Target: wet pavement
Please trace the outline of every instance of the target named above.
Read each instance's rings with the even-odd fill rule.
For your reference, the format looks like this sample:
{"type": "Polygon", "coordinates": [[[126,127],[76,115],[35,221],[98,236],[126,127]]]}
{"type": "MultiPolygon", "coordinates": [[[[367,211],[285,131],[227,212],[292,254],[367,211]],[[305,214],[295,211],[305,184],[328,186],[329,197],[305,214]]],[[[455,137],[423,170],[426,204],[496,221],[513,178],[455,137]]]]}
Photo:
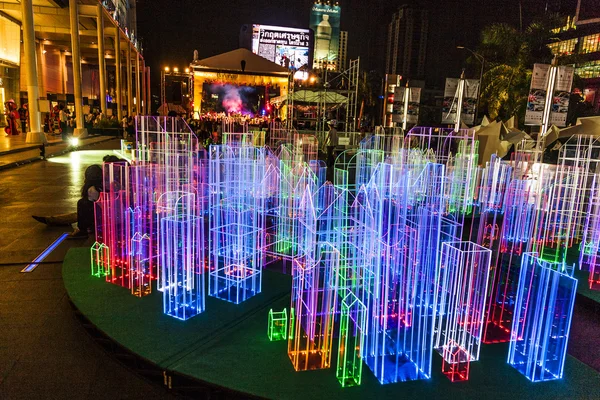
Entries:
{"type": "Polygon", "coordinates": [[[50,263],[41,264],[32,273],[19,273],[23,268],[68,228],[49,228],[32,219],[31,214],[46,215],[75,211],[85,168],[89,165],[101,162],[102,157],[118,147],[118,141],[114,140],[95,146],[93,151],[80,151],[15,168],[0,171],[0,399],[151,399],[172,398],[163,388],[145,380],[116,361],[94,341],[75,318],[68,302],[61,275],[62,259],[70,246],[89,246],[91,241],[66,241],[47,259],[50,263]]]}

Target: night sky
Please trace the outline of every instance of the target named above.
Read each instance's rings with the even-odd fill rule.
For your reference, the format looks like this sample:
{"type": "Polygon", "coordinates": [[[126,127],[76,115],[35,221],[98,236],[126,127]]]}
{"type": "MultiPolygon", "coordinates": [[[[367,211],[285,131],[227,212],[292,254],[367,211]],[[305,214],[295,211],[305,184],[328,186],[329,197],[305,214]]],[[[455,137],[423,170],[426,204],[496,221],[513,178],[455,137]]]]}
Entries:
{"type": "MultiPolygon", "coordinates": [[[[341,12],[341,29],[349,31],[349,60],[361,56],[361,69],[384,71],[385,49],[385,31],[395,9],[402,4],[421,6],[429,9],[430,19],[426,75],[428,87],[441,87],[445,76],[458,76],[467,56],[464,51],[456,50],[457,44],[475,48],[482,27],[493,22],[506,22],[519,26],[519,3],[522,3],[522,14],[524,27],[536,15],[549,11],[560,11],[575,15],[577,0],[447,0],[408,0],[404,1],[384,0],[340,0],[341,12]]],[[[239,33],[241,25],[254,23],[302,28],[308,28],[309,15],[313,1],[309,0],[179,0],[137,0],[138,36],[142,38],[146,63],[152,67],[153,94],[158,94],[159,71],[167,65],[183,68],[191,62],[194,49],[198,50],[200,59],[239,48],[239,33]]]]}

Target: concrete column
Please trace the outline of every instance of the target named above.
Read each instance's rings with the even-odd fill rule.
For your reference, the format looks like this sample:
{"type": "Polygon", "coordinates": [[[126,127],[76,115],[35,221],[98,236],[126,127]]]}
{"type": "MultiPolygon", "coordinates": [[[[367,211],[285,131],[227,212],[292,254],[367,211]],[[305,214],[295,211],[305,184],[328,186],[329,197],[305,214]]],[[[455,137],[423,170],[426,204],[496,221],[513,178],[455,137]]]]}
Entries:
{"type": "Polygon", "coordinates": [[[136,82],[135,86],[136,90],[136,104],[135,111],[136,109],[136,114],[142,114],[141,103],[142,105],[141,96],[141,58],[139,52],[136,51],[136,65],[135,70],[136,82]]]}
{"type": "Polygon", "coordinates": [[[120,36],[120,31],[118,27],[116,27],[116,34],[114,40],[115,58],[116,64],[115,63],[116,72],[116,88],[115,93],[117,105],[117,116],[120,124],[123,117],[122,112],[122,78],[121,59],[120,36]]]}
{"type": "Polygon", "coordinates": [[[67,72],[66,57],[66,53],[64,50],[60,50],[60,71],[62,87],[63,94],[65,94],[66,96],[67,90],[67,72]]]}
{"type": "Polygon", "coordinates": [[[70,28],[71,37],[72,57],[74,96],[75,100],[76,127],[74,131],[74,136],[79,137],[87,137],[87,130],[84,126],[83,109],[82,83],[81,60],[79,33],[79,25],[78,4],[78,0],[69,0],[70,28]]]}
{"type": "Polygon", "coordinates": [[[126,54],[127,60],[126,64],[127,76],[127,106],[128,116],[132,115],[133,96],[132,93],[132,73],[131,50],[131,43],[127,39],[127,47],[126,54]]]}
{"type": "Polygon", "coordinates": [[[46,58],[44,52],[45,52],[44,45],[41,41],[38,45],[37,50],[38,50],[37,55],[39,70],[39,77],[38,82],[40,86],[39,90],[39,94],[40,98],[46,98],[47,94],[46,87],[47,89],[46,72],[46,58]]]}
{"type": "Polygon", "coordinates": [[[149,66],[147,67],[146,68],[146,113],[147,115],[151,115],[152,111],[151,106],[151,90],[150,81],[151,83],[150,73],[151,71],[149,66]]]}
{"type": "Polygon", "coordinates": [[[106,114],[107,110],[106,103],[106,70],[105,57],[104,34],[104,29],[103,6],[98,2],[97,9],[97,31],[98,49],[99,69],[99,73],[100,95],[99,97],[101,110],[106,114]]]}
{"type": "Polygon", "coordinates": [[[38,101],[39,97],[37,74],[36,47],[34,31],[33,12],[33,7],[32,0],[22,0],[21,3],[24,52],[28,98],[30,122],[30,132],[27,133],[26,140],[27,143],[45,143],[46,139],[42,127],[38,101]]]}
{"type": "Polygon", "coordinates": [[[146,92],[147,89],[146,84],[146,72],[145,61],[146,60],[142,59],[141,68],[141,87],[142,89],[141,98],[143,102],[143,107],[142,107],[140,102],[140,114],[143,115],[148,115],[147,111],[146,92]]]}

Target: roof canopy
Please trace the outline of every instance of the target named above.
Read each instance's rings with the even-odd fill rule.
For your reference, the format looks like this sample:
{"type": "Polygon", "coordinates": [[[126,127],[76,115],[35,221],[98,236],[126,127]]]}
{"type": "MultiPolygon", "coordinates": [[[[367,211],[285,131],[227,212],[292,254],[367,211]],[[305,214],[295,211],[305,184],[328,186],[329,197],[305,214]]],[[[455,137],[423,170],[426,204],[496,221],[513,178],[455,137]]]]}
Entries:
{"type": "Polygon", "coordinates": [[[260,75],[274,75],[287,76],[291,72],[286,68],[257,55],[246,49],[241,48],[236,50],[231,51],[197,61],[191,65],[196,70],[226,71],[242,73],[242,68],[241,63],[243,59],[246,62],[244,72],[248,74],[254,73],[260,75]]]}
{"type": "MultiPolygon", "coordinates": [[[[316,104],[320,102],[330,104],[340,104],[348,102],[348,98],[340,94],[333,91],[322,91],[300,90],[293,93],[293,101],[296,102],[308,103],[312,103],[316,104]]],[[[285,102],[287,98],[286,94],[285,96],[280,96],[270,99],[272,104],[285,102]]]]}

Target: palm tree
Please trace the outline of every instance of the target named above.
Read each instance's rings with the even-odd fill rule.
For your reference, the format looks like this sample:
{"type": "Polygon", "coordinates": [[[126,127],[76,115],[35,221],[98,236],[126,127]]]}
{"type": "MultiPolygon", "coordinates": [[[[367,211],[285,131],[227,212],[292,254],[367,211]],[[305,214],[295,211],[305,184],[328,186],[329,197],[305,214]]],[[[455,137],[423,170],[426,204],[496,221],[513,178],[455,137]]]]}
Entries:
{"type": "Polygon", "coordinates": [[[481,96],[481,103],[482,107],[492,119],[500,118],[504,120],[516,115],[522,124],[524,119],[533,65],[535,63],[551,63],[552,55],[547,43],[553,42],[552,28],[559,26],[558,17],[551,14],[540,21],[533,22],[522,32],[516,28],[506,24],[493,24],[485,28],[482,33],[478,52],[485,57],[487,68],[483,77],[481,96]]]}

